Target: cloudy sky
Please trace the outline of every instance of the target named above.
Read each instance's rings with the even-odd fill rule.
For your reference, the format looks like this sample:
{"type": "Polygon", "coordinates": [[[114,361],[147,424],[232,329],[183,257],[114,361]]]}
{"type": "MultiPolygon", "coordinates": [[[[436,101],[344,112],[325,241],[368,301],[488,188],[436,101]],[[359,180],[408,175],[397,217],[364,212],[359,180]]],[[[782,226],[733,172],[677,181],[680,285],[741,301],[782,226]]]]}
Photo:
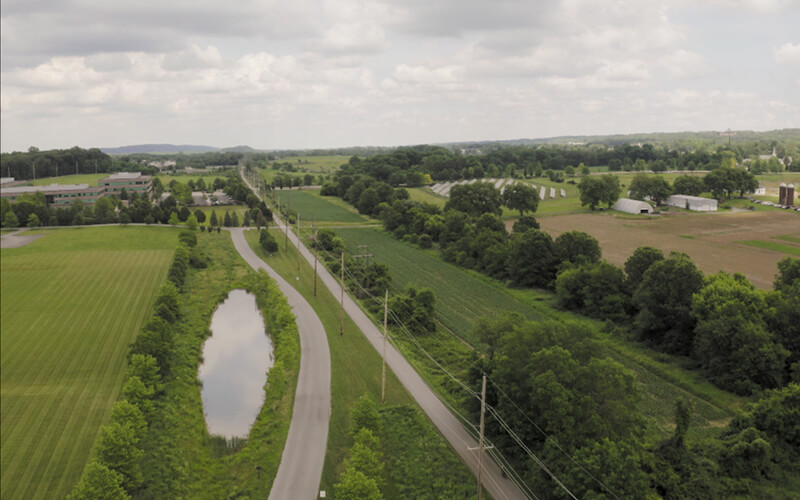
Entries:
{"type": "Polygon", "coordinates": [[[0,150],[9,151],[29,148],[100,147],[157,142],[219,146],[248,145],[259,148],[298,148],[401,144],[640,132],[800,127],[800,0],[224,0],[0,0],[0,69],[0,150]]]}

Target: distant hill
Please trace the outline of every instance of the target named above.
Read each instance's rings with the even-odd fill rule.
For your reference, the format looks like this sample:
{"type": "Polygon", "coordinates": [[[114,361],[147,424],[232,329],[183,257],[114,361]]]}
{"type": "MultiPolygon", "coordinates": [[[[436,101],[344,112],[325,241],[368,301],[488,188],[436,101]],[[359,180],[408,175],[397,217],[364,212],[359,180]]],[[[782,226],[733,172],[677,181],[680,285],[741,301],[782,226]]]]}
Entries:
{"type": "Polygon", "coordinates": [[[106,148],[99,148],[105,153],[113,155],[147,153],[199,153],[220,151],[220,148],[200,145],[184,145],[162,144],[142,144],[140,145],[134,145],[106,148]]]}

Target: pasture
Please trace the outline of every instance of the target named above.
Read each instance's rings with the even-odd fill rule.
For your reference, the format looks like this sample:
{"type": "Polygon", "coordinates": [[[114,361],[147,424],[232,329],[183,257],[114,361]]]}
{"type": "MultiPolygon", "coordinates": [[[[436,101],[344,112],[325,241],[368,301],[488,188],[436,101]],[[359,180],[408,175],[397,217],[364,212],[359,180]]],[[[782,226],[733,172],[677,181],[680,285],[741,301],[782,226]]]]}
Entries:
{"type": "Polygon", "coordinates": [[[168,228],[142,227],[98,227],[91,228],[48,230],[46,236],[22,248],[2,250],[0,320],[0,358],[2,365],[1,447],[2,462],[0,483],[3,498],[47,499],[64,497],[79,479],[101,425],[106,422],[120,390],[126,366],[125,358],[129,345],[147,319],[158,287],[164,282],[179,232],[168,228]]]}
{"type": "MultiPolygon", "coordinates": [[[[474,272],[457,267],[443,261],[432,251],[425,251],[397,240],[377,229],[338,229],[336,233],[344,239],[348,252],[353,252],[357,245],[367,245],[377,262],[388,264],[395,289],[402,289],[408,283],[431,288],[436,295],[436,318],[449,334],[437,333],[426,349],[439,351],[439,360],[457,374],[466,368],[454,351],[463,351],[463,341],[469,342],[478,349],[484,348],[478,339],[471,336],[472,325],[479,317],[506,312],[517,312],[532,320],[550,319],[588,322],[599,328],[600,323],[554,308],[554,296],[550,292],[533,289],[510,289],[501,283],[474,272]]],[[[696,410],[693,416],[692,434],[703,434],[723,426],[732,415],[731,410],[742,405],[742,400],[714,387],[699,374],[679,368],[681,361],[653,351],[613,335],[599,334],[605,348],[605,354],[624,365],[636,374],[642,396],[639,406],[647,417],[652,418],[660,435],[667,435],[674,424],[674,402],[677,397],[683,397],[693,402],[696,410]]],[[[426,379],[434,385],[441,383],[447,386],[447,380],[436,367],[419,368],[420,360],[424,363],[424,356],[418,356],[418,369],[427,374],[426,379]]],[[[419,337],[425,344],[427,337],[419,337]]]]}
{"type": "Polygon", "coordinates": [[[298,190],[275,190],[275,196],[283,208],[288,204],[290,209],[297,212],[301,219],[301,225],[305,222],[309,223],[313,220],[317,222],[327,223],[336,222],[351,224],[358,224],[366,222],[366,218],[358,214],[356,210],[338,198],[320,196],[318,190],[298,190]]]}
{"type": "Polygon", "coordinates": [[[350,157],[345,155],[323,155],[321,156],[307,155],[301,156],[288,156],[276,159],[275,162],[282,163],[291,163],[300,173],[327,174],[332,174],[341,166],[349,161],[350,157]]]}
{"type": "Polygon", "coordinates": [[[603,254],[603,258],[616,265],[623,265],[636,248],[643,246],[652,246],[660,249],[666,254],[675,251],[684,252],[690,255],[700,269],[707,274],[723,271],[744,273],[758,288],[770,289],[777,270],[777,262],[793,254],[797,247],[786,241],[785,248],[774,245],[759,248],[740,242],[751,240],[769,241],[778,235],[800,236],[800,215],[785,211],[763,211],[659,216],[619,215],[608,213],[571,214],[538,219],[542,228],[555,238],[564,232],[575,230],[586,232],[599,241],[603,254]]]}

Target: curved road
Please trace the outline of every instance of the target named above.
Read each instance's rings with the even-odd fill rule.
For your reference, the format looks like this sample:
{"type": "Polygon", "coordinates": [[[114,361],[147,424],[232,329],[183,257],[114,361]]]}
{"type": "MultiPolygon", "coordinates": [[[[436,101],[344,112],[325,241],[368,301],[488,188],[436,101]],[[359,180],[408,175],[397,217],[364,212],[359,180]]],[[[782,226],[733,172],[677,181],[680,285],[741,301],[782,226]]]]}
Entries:
{"type": "Polygon", "coordinates": [[[229,228],[236,249],[248,264],[256,270],[263,269],[275,280],[287,299],[295,314],[301,341],[301,351],[300,368],[291,423],[279,468],[268,498],[277,500],[292,499],[313,499],[319,497],[319,487],[326,452],[331,404],[331,370],[330,353],[326,334],[320,319],[302,295],[257,256],[246,241],[243,228],[229,228]]]}
{"type": "MultiPolygon", "coordinates": [[[[474,474],[478,475],[478,452],[474,450],[478,447],[477,441],[471,436],[453,413],[449,410],[400,352],[392,344],[387,344],[386,353],[387,364],[394,372],[403,385],[415,399],[441,433],[448,441],[474,474]]],[[[523,499],[527,498],[516,485],[504,477],[500,468],[491,456],[485,450],[482,457],[483,471],[482,478],[484,487],[494,499],[523,499]]],[[[383,337],[381,329],[371,320],[349,295],[344,295],[344,308],[347,313],[380,354],[383,347],[383,337]]],[[[339,296],[340,290],[339,283],[324,266],[319,266],[319,277],[334,296],[339,296]]],[[[313,265],[314,255],[302,243],[297,235],[294,236],[295,243],[306,260],[313,265]]],[[[286,225],[281,222],[275,213],[275,220],[283,231],[287,230],[286,225]]],[[[241,175],[245,182],[252,188],[244,175],[241,175]]]]}

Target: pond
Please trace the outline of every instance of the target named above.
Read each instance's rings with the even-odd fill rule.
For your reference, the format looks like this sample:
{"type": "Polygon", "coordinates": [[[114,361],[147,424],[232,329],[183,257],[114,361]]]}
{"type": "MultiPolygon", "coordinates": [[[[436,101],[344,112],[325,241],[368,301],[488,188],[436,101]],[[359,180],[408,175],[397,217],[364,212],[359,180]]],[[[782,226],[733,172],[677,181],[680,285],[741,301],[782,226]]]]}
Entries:
{"type": "Polygon", "coordinates": [[[264,321],[257,306],[255,296],[243,290],[236,289],[230,292],[227,299],[219,306],[212,317],[211,326],[212,336],[206,340],[203,353],[204,363],[200,366],[198,375],[203,384],[202,396],[209,434],[227,437],[246,437],[263,404],[265,383],[268,371],[274,363],[271,338],[266,335],[264,321]]]}

